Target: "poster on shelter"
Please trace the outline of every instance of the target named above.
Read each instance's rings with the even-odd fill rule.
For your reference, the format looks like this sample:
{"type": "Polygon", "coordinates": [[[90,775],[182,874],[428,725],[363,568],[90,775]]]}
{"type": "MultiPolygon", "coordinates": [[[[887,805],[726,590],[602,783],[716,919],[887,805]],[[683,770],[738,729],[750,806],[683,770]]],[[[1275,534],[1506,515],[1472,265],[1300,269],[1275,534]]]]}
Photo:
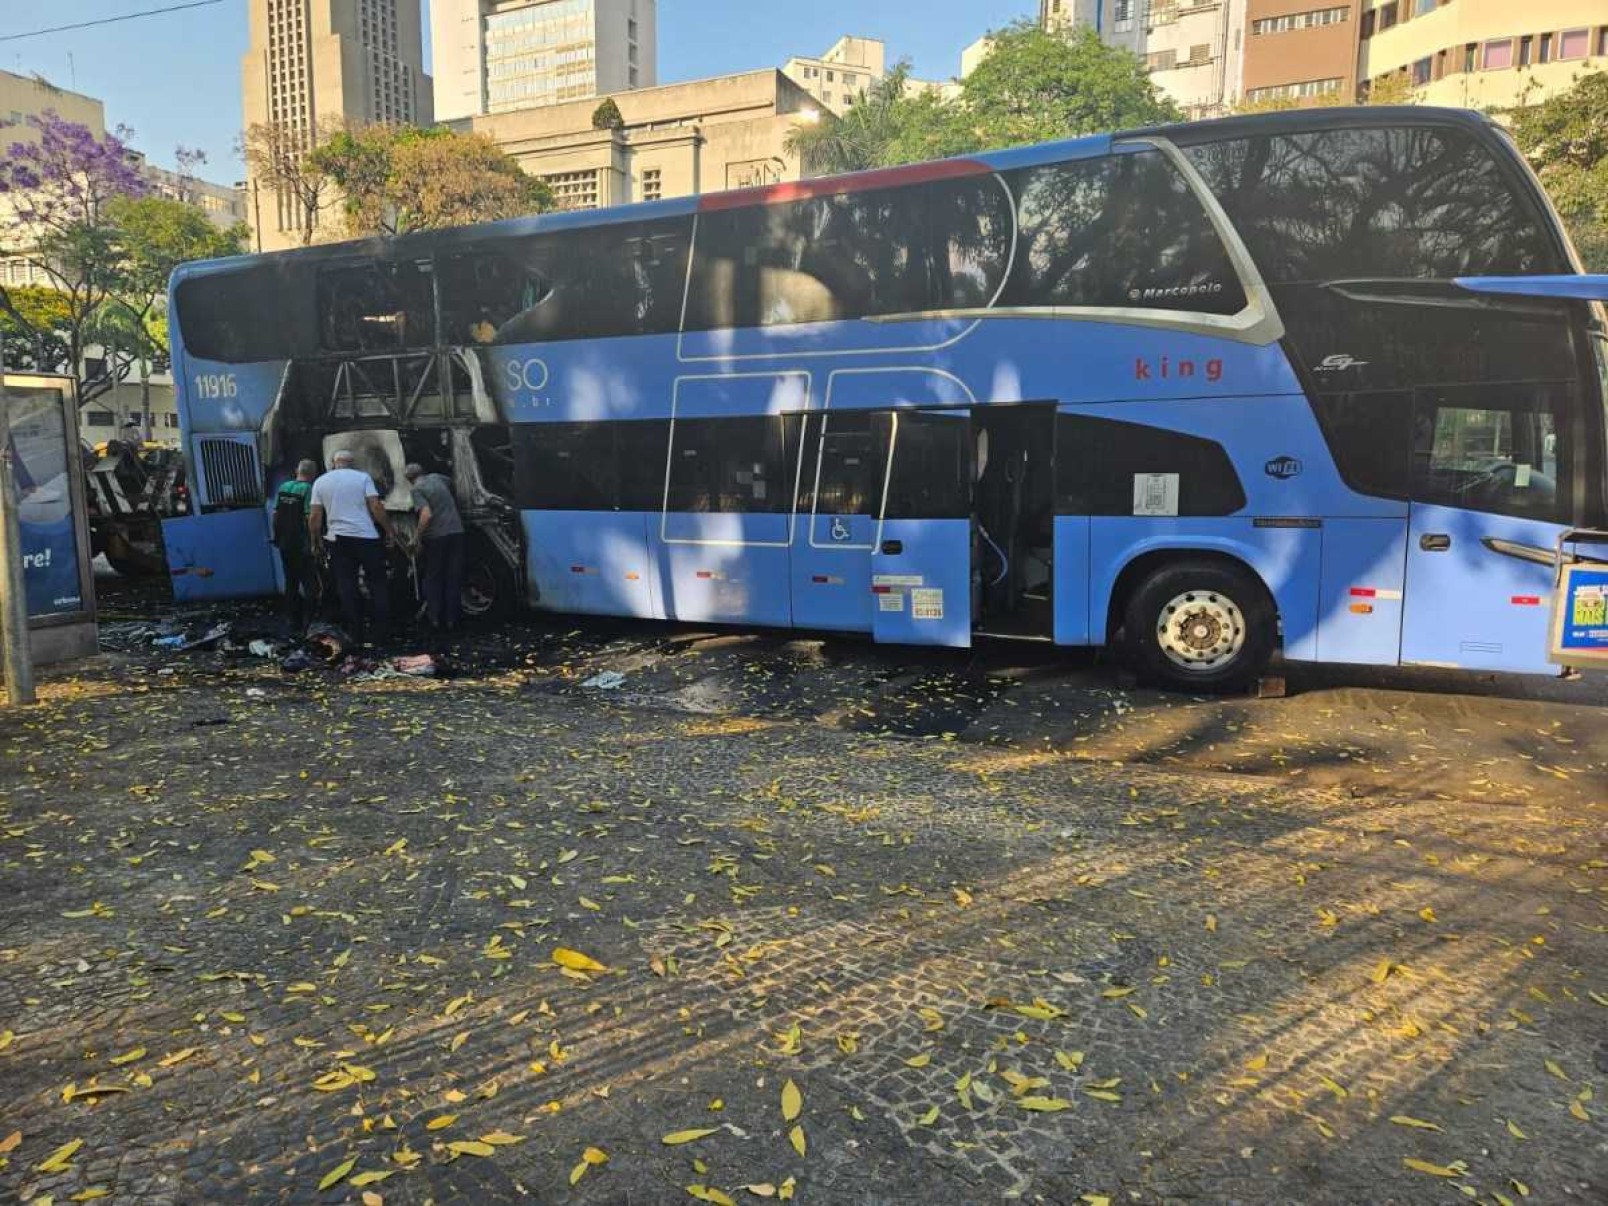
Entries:
{"type": "Polygon", "coordinates": [[[60,391],[12,387],[8,390],[11,413],[10,450],[19,497],[19,522],[28,613],[31,618],[74,613],[85,610],[75,518],[72,510],[69,456],[78,450],[69,448],[60,391]]]}

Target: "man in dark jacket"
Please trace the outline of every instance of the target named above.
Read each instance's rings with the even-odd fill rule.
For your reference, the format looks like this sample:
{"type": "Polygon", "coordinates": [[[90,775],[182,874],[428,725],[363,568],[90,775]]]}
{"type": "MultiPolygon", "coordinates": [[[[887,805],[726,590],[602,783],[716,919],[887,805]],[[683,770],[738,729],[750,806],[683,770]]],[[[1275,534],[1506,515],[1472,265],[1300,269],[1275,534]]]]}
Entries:
{"type": "Polygon", "coordinates": [[[423,592],[427,619],[432,629],[445,632],[455,629],[461,620],[461,601],[465,569],[465,531],[456,503],[451,480],[442,474],[426,474],[420,464],[412,463],[405,466],[405,476],[412,486],[414,506],[418,512],[418,531],[423,555],[423,592]]]}

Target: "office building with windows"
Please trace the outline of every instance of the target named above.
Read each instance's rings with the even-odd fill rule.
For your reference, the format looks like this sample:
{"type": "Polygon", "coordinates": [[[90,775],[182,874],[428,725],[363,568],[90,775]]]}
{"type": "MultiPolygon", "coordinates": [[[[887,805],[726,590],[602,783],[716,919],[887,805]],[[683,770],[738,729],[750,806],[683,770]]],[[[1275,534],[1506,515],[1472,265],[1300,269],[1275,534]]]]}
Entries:
{"type": "Polygon", "coordinates": [[[1390,79],[1405,80],[1422,103],[1498,110],[1539,100],[1566,89],[1583,73],[1608,69],[1608,4],[1601,0],[1388,0],[1364,0],[1359,19],[1358,78],[1366,89],[1390,79]]]}
{"type": "Polygon", "coordinates": [[[1244,101],[1252,103],[1348,103],[1355,99],[1361,0],[1248,0],[1241,88],[1244,101]]]}
{"type": "Polygon", "coordinates": [[[485,114],[508,112],[656,85],[656,0],[433,0],[431,21],[436,119],[457,120],[485,114]]]}
{"type": "MultiPolygon", "coordinates": [[[[433,114],[430,78],[423,69],[421,13],[417,0],[249,0],[249,46],[242,60],[244,127],[271,126],[288,144],[310,150],[322,129],[333,123],[431,123],[433,114]]],[[[298,214],[290,199],[276,195],[271,187],[248,178],[249,205],[264,251],[298,244],[298,214]]]]}
{"type": "Polygon", "coordinates": [[[820,57],[793,56],[782,65],[783,73],[805,90],[826,110],[839,115],[859,100],[874,83],[882,79],[886,73],[886,48],[880,39],[844,35],[820,57]]]}
{"type": "Polygon", "coordinates": [[[1091,26],[1107,44],[1131,51],[1143,61],[1156,86],[1192,118],[1219,116],[1229,111],[1239,99],[1245,47],[1245,25],[1248,0],[1040,0],[1040,23],[1049,33],[1080,26],[1091,26]]]}

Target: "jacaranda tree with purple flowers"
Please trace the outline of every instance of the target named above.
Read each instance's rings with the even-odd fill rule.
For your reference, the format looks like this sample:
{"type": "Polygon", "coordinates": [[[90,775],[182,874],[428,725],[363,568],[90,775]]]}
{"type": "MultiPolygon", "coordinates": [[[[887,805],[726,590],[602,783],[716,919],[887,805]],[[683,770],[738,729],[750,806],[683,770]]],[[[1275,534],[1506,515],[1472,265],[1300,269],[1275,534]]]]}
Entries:
{"type": "MultiPolygon", "coordinates": [[[[27,118],[37,137],[30,141],[13,143],[0,167],[0,194],[4,199],[0,231],[0,252],[24,257],[39,268],[63,297],[67,316],[68,371],[78,371],[93,319],[122,282],[124,256],[110,208],[116,199],[139,197],[148,192],[134,155],[125,143],[126,129],[99,137],[87,127],[48,112],[27,118]]],[[[86,401],[109,388],[116,377],[128,371],[129,364],[108,365],[81,385],[81,398],[86,401]]],[[[23,321],[0,285],[0,306],[13,321],[23,321]]]]}

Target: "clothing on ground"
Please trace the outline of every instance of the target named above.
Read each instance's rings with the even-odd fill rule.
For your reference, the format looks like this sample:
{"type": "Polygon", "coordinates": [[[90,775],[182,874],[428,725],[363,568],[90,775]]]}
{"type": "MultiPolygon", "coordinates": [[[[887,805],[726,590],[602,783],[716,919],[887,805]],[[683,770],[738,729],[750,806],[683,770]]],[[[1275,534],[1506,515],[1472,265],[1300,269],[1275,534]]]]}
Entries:
{"type": "Polygon", "coordinates": [[[323,508],[325,515],[325,541],[332,542],[341,537],[376,540],[380,534],[367,508],[367,499],[380,497],[373,480],[366,472],[352,468],[335,468],[320,476],[312,485],[310,506],[323,508]]]}
{"type": "Polygon", "coordinates": [[[431,473],[420,478],[412,484],[413,504],[416,509],[428,508],[432,516],[424,534],[424,540],[429,541],[453,535],[462,534],[465,530],[457,507],[450,479],[440,474],[431,473]]]}

